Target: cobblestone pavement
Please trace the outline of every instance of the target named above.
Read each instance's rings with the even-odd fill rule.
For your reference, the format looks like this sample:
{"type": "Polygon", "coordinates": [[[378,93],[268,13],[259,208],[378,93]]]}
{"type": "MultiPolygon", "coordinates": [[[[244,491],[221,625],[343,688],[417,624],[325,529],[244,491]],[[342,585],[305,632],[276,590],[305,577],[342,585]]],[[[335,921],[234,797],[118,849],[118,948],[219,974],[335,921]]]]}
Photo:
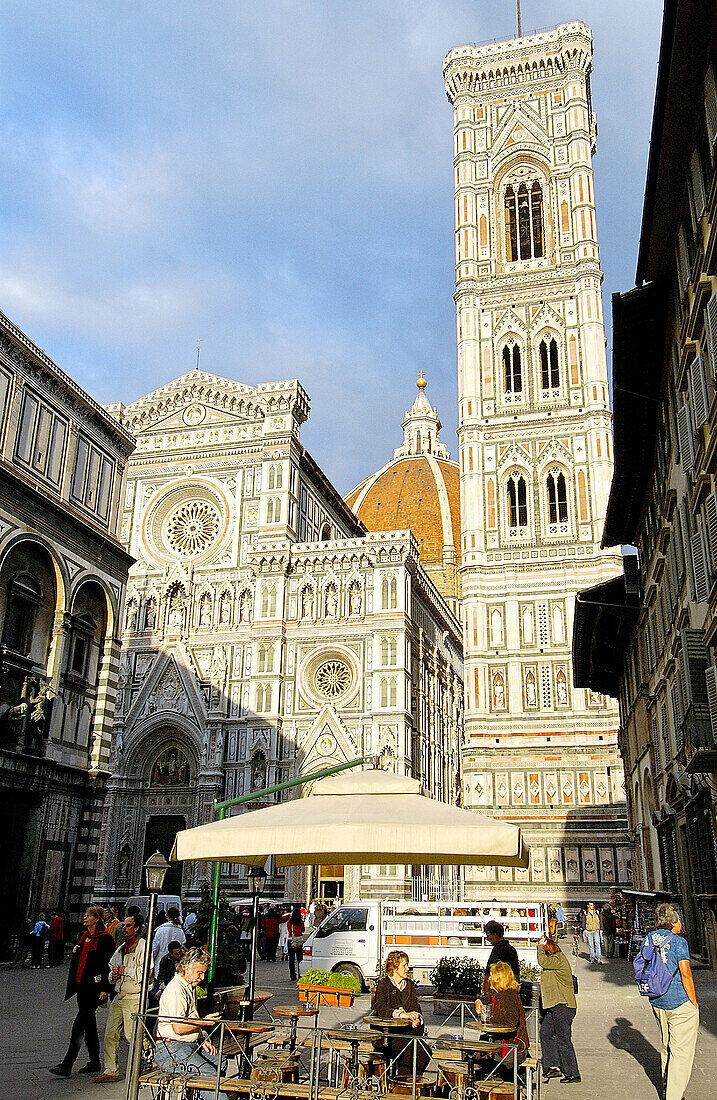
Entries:
{"type": "MultiPolygon", "coordinates": [[[[578,1100],[613,1100],[627,1096],[632,1100],[654,1100],[660,1071],[657,1026],[647,1003],[636,993],[631,966],[622,960],[606,960],[602,967],[592,967],[581,957],[575,967],[580,983],[579,1008],[574,1027],[574,1036],[583,1082],[567,1091],[578,1100]]],[[[76,1073],[69,1079],[54,1079],[46,1069],[60,1060],[66,1047],[74,1013],[74,1001],[62,1002],[67,966],[43,971],[0,969],[0,1002],[4,1031],[0,1064],[0,1100],[65,1100],[82,1095],[83,1100],[123,1100],[127,1083],[99,1085],[76,1073]]],[[[717,1094],[717,976],[708,971],[696,971],[695,978],[701,1009],[701,1027],[693,1076],[686,1095],[687,1100],[713,1100],[717,1094]]],[[[295,1003],[296,997],[285,964],[259,964],[257,986],[274,992],[273,1004],[295,1003]]],[[[357,1021],[369,1011],[369,997],[360,997],[352,1009],[322,1009],[321,1023],[328,1026],[357,1021]]],[[[566,1091],[558,1080],[544,1086],[542,1100],[555,1100],[566,1091]]],[[[443,1019],[430,1017],[430,1001],[425,1003],[429,1029],[445,1027],[443,1019]]],[[[98,1020],[101,1035],[107,1009],[99,1009],[98,1020]]],[[[78,1068],[86,1061],[83,1049],[76,1064],[78,1068]]],[[[126,1056],[126,1043],[121,1044],[122,1065],[126,1056]]]]}

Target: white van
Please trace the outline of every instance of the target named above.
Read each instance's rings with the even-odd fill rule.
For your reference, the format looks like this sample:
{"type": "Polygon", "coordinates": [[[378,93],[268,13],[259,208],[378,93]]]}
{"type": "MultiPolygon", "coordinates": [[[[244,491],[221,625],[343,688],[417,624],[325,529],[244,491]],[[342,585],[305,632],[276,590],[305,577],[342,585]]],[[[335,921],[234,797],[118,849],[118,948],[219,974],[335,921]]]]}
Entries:
{"type": "Polygon", "coordinates": [[[512,899],[486,902],[422,902],[377,900],[344,902],[330,913],[318,928],[312,930],[304,943],[300,974],[311,968],[353,974],[363,981],[377,978],[379,964],[391,950],[402,949],[408,954],[414,979],[420,983],[429,981],[431,972],[442,957],[472,958],[484,966],[492,949],[484,934],[484,924],[491,919],[504,925],[506,938],[514,945],[521,960],[533,964],[537,962],[537,943],[547,928],[547,906],[536,902],[517,902],[512,899]]]}
{"type": "MultiPolygon", "coordinates": [[[[159,895],[157,899],[156,911],[163,910],[166,914],[169,908],[173,907],[179,909],[180,919],[181,924],[184,918],[182,903],[179,895],[159,895]]],[[[145,924],[148,918],[150,899],[150,895],[141,895],[128,898],[125,907],[125,914],[131,905],[138,907],[143,917],[145,924]]]]}

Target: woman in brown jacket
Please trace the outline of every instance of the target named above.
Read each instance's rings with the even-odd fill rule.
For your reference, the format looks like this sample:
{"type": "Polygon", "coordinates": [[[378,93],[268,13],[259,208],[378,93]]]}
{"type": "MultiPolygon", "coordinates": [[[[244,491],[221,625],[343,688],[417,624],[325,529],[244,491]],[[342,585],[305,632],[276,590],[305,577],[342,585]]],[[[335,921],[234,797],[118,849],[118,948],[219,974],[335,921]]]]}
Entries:
{"type": "MultiPolygon", "coordinates": [[[[391,951],[385,960],[385,976],[378,981],[372,1004],[373,1014],[380,1018],[405,1021],[405,1028],[393,1030],[383,1043],[382,1048],[390,1059],[394,1073],[411,1073],[413,1065],[413,1042],[407,1042],[407,1037],[421,1036],[424,1032],[424,1024],[418,1000],[415,983],[408,977],[409,967],[409,957],[404,951],[391,951]]],[[[430,1060],[431,1055],[424,1043],[418,1042],[416,1046],[416,1071],[421,1074],[430,1060]]]]}
{"type": "Polygon", "coordinates": [[[554,940],[543,937],[538,945],[537,954],[538,962],[542,969],[541,982],[541,1002],[544,1013],[540,1029],[542,1053],[543,1081],[562,1075],[561,1081],[565,1083],[576,1083],[581,1081],[576,1054],[572,1043],[571,1030],[577,1007],[570,964],[554,940]]]}
{"type": "MultiPolygon", "coordinates": [[[[520,996],[520,986],[509,963],[500,961],[491,965],[488,977],[489,995],[492,1009],[491,1014],[491,1024],[514,1028],[514,1034],[505,1036],[505,1043],[517,1046],[517,1061],[520,1065],[529,1054],[529,1041],[524,1009],[520,996]]],[[[507,1079],[512,1079],[512,1057],[500,1065],[499,1074],[507,1079]]],[[[483,1003],[487,1002],[488,996],[475,1000],[476,1011],[480,1012],[483,1003]]],[[[503,1045],[501,1049],[501,1058],[508,1054],[508,1045],[503,1045]]]]}

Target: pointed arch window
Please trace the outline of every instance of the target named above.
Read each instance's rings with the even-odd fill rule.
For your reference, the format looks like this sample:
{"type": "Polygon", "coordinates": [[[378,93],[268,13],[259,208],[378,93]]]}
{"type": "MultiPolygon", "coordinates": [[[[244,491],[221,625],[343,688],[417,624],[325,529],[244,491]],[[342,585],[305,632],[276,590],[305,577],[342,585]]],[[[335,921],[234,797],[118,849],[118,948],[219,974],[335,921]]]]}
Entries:
{"type": "Polygon", "coordinates": [[[273,466],[269,468],[267,482],[267,489],[274,489],[275,485],[275,469],[273,466]]]}
{"type": "Polygon", "coordinates": [[[548,518],[551,525],[567,523],[568,518],[567,494],[565,477],[562,472],[551,471],[548,475],[547,482],[548,506],[548,518]]]}
{"type": "Polygon", "coordinates": [[[558,388],[560,384],[558,350],[557,343],[554,338],[541,340],[539,347],[540,362],[541,370],[541,385],[544,390],[558,388]]]}
{"type": "Polygon", "coordinates": [[[518,185],[508,183],[504,195],[504,205],[506,256],[508,262],[540,258],[544,257],[543,193],[541,184],[536,180],[531,183],[522,182],[518,185]]]}
{"type": "Polygon", "coordinates": [[[527,527],[528,523],[527,512],[527,494],[525,478],[520,473],[514,473],[509,478],[507,484],[507,494],[509,527],[513,529],[527,527]]]}
{"type": "Polygon", "coordinates": [[[266,585],[263,590],[262,597],[262,617],[274,617],[276,613],[276,589],[274,585],[266,585]]]}
{"type": "MultiPolygon", "coordinates": [[[[273,522],[274,510],[274,503],[272,498],[269,498],[267,502],[267,514],[266,518],[269,525],[273,522]]],[[[270,473],[271,476],[271,470],[270,473]]]]}
{"type": "Polygon", "coordinates": [[[507,401],[513,395],[522,394],[522,374],[521,353],[518,344],[506,344],[503,348],[502,355],[504,382],[504,390],[507,401]]]}

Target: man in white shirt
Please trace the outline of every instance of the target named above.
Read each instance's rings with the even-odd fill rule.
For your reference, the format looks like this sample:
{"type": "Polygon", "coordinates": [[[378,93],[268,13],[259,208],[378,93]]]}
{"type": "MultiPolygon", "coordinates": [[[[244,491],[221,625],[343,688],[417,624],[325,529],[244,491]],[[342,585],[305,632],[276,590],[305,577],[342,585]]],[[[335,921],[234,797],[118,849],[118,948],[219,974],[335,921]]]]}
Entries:
{"type": "Polygon", "coordinates": [[[120,1080],[118,1065],[118,1051],[122,1029],[129,1044],[133,1028],[133,1015],[138,1013],[143,963],[146,947],[145,940],[140,937],[141,928],[135,916],[127,916],[122,924],[124,941],[110,958],[110,982],[114,985],[115,995],[110,1006],[105,1029],[103,1053],[104,1057],[104,1071],[92,1079],[96,1083],[108,1083],[120,1080]]]}
{"type": "Polygon", "coordinates": [[[186,937],[179,922],[179,910],[175,907],[170,907],[167,912],[168,919],[156,929],[152,943],[153,966],[155,975],[159,972],[159,964],[168,952],[170,942],[177,941],[183,946],[186,942],[186,937]]]}
{"type": "MultiPolygon", "coordinates": [[[[203,948],[190,948],[177,963],[177,973],[164,990],[160,999],[156,1036],[155,1061],[160,1068],[174,1073],[178,1064],[194,1068],[198,1074],[217,1076],[216,1048],[204,1033],[203,1026],[219,1020],[219,1012],[200,1018],[196,1006],[196,987],[204,980],[211,956],[203,948]]],[[[216,1091],[212,1088],[194,1093],[202,1100],[213,1100],[216,1091]]],[[[227,1062],[223,1057],[220,1070],[221,1074],[226,1074],[227,1062]]]]}

